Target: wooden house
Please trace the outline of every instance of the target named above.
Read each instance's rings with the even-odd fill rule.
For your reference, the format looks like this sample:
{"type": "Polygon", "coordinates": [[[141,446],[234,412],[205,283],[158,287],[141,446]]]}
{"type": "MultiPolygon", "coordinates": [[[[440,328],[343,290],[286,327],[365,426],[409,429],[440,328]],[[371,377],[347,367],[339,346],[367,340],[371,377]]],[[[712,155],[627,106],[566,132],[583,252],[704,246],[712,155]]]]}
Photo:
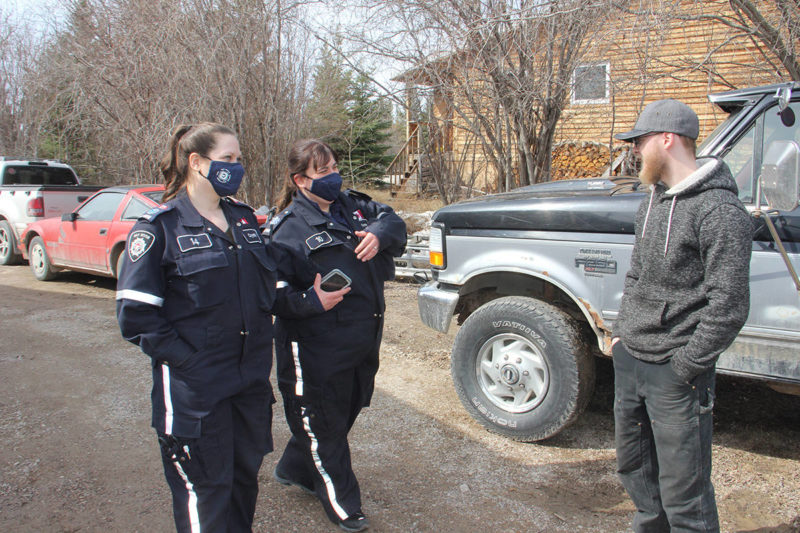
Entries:
{"type": "MultiPolygon", "coordinates": [[[[606,172],[619,172],[613,167],[623,159],[624,145],[613,140],[613,134],[630,129],[645,104],[663,98],[677,98],[691,106],[700,118],[700,141],[725,118],[725,114],[708,102],[707,93],[778,82],[789,78],[786,71],[763,43],[720,20],[731,13],[730,3],[718,0],[704,1],[687,0],[673,3],[642,0],[631,7],[598,20],[605,30],[595,32],[582,46],[581,57],[572,70],[568,98],[557,125],[553,146],[551,179],[598,176],[606,172]]],[[[462,113],[454,113],[450,103],[459,99],[451,93],[458,84],[451,85],[446,99],[441,91],[444,85],[431,79],[429,66],[424,70],[411,70],[395,79],[405,81],[409,100],[419,91],[428,91],[431,96],[431,113],[438,125],[434,134],[421,135],[427,123],[421,123],[410,113],[407,118],[409,141],[390,172],[396,175],[394,183],[414,190],[419,189],[425,176],[434,172],[422,153],[446,154],[451,163],[460,165],[456,171],[468,177],[462,180],[462,186],[488,191],[506,188],[496,180],[496,164],[475,141],[462,113]]],[[[767,13],[775,3],[756,1],[767,13]]],[[[441,60],[443,70],[449,62],[441,60]]]]}

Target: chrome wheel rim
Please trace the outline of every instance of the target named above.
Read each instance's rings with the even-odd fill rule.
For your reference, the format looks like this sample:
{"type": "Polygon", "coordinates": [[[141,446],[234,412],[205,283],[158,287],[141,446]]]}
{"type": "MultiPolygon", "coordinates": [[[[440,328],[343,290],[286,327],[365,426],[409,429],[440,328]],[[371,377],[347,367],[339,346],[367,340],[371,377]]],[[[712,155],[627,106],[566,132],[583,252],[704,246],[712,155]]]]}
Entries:
{"type": "Polygon", "coordinates": [[[478,384],[485,396],[496,406],[509,413],[524,413],[537,407],[545,398],[549,385],[549,370],[543,353],[534,343],[519,335],[508,333],[491,337],[480,349],[476,361],[476,369],[478,384]]]}
{"type": "Polygon", "coordinates": [[[0,257],[4,257],[10,253],[10,239],[8,234],[5,229],[0,229],[0,257]]]}

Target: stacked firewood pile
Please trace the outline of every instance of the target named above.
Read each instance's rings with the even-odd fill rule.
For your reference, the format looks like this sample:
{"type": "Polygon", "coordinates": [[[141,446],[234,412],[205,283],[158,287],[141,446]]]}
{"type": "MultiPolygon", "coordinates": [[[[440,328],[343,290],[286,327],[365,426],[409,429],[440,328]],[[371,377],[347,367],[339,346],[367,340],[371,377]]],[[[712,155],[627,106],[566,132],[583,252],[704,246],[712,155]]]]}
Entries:
{"type": "MultiPolygon", "coordinates": [[[[555,145],[553,150],[552,165],[552,179],[557,180],[600,176],[608,167],[626,148],[621,146],[615,147],[613,157],[609,152],[608,146],[603,144],[590,142],[563,142],[555,145]]],[[[619,168],[613,174],[619,174],[619,168]]]]}

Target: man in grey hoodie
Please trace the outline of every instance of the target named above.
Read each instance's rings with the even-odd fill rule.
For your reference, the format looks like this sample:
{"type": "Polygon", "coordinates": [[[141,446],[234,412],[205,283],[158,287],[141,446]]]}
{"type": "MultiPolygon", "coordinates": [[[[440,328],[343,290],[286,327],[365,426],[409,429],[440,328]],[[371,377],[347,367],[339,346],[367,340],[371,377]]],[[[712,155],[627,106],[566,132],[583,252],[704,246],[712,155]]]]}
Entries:
{"type": "Polygon", "coordinates": [[[653,102],[642,111],[633,130],[615,137],[633,143],[633,151],[642,159],[641,182],[650,186],[650,196],[642,202],[635,223],[635,244],[618,317],[614,324],[615,421],[618,473],[625,488],[637,508],[632,525],[635,532],[720,531],[711,475],[711,442],[716,360],[735,338],[747,319],[749,307],[749,266],[752,243],[752,227],[749,215],[737,197],[737,187],[726,164],[718,159],[695,160],[695,141],[699,133],[699,118],[687,105],[672,99],[653,102]]]}

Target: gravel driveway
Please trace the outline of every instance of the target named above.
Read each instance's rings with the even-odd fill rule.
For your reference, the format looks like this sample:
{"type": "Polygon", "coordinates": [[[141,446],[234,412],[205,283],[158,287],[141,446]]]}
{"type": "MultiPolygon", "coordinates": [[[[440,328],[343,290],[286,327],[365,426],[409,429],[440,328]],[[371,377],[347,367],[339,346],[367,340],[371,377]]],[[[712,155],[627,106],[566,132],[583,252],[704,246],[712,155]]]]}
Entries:
{"type": "MultiPolygon", "coordinates": [[[[114,281],[69,272],[50,283],[35,281],[27,266],[0,267],[0,532],[56,531],[172,531],[169,494],[162,476],[156,441],[149,425],[149,360],[121,338],[114,317],[114,281]]],[[[353,431],[351,441],[355,470],[361,482],[365,510],[376,532],[510,532],[625,531],[633,508],[616,478],[613,445],[612,372],[607,361],[600,361],[598,386],[590,407],[577,424],[549,441],[536,444],[517,443],[486,432],[463,411],[451,384],[447,359],[453,337],[424,328],[416,312],[416,287],[402,283],[387,284],[387,322],[373,406],[363,412],[353,431]]],[[[714,478],[723,531],[800,532],[800,397],[781,395],[757,384],[723,377],[719,380],[714,443],[714,478]]],[[[283,487],[270,478],[277,456],[271,453],[263,463],[255,531],[300,532],[337,531],[328,521],[316,500],[296,489],[283,487]]],[[[280,403],[276,405],[273,432],[279,450],[289,437],[280,403]]]]}

